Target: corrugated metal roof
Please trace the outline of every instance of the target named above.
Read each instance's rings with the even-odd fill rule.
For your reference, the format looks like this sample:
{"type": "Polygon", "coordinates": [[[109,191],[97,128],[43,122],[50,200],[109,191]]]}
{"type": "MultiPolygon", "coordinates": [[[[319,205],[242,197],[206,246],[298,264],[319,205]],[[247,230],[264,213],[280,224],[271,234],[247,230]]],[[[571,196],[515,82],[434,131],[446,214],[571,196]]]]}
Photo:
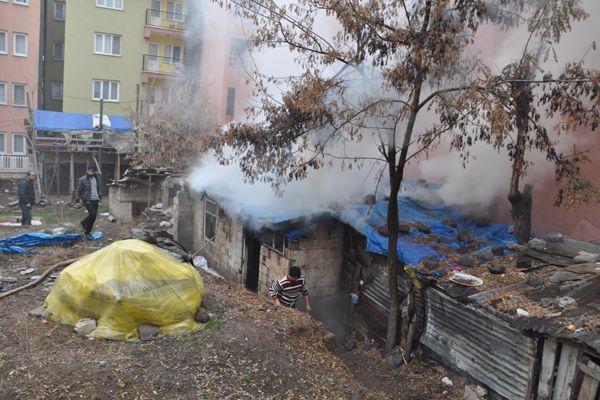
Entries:
{"type": "Polygon", "coordinates": [[[424,333],[421,337],[421,343],[427,347],[451,365],[465,372],[500,395],[510,400],[522,400],[528,398],[536,359],[537,341],[512,328],[507,322],[475,307],[462,304],[434,288],[425,291],[427,321],[424,333]]]}

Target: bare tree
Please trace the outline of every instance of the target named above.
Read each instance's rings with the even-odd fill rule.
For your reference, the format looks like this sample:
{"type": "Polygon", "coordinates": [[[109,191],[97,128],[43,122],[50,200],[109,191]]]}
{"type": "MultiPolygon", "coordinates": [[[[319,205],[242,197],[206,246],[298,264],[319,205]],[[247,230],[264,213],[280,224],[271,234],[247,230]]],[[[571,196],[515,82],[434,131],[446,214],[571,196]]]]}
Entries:
{"type": "Polygon", "coordinates": [[[199,82],[190,80],[186,74],[179,74],[170,84],[169,99],[159,104],[147,115],[137,115],[137,143],[136,150],[132,157],[133,165],[156,166],[168,166],[177,169],[184,170],[197,161],[201,151],[201,137],[213,132],[216,126],[215,115],[211,107],[211,103],[199,82]]]}

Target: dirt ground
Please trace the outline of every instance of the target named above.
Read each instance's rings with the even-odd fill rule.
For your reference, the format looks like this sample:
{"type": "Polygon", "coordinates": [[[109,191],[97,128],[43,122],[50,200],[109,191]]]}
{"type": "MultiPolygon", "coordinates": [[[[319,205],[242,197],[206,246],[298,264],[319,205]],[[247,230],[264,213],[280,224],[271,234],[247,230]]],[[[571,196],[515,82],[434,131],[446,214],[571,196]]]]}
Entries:
{"type": "MultiPolygon", "coordinates": [[[[203,305],[213,314],[213,318],[199,330],[177,336],[162,336],[147,342],[123,342],[89,339],[77,336],[69,327],[28,315],[28,311],[42,305],[50,287],[47,282],[0,300],[0,399],[297,399],[462,399],[463,387],[459,378],[449,374],[456,384],[448,389],[441,383],[444,374],[417,360],[398,369],[390,369],[377,348],[364,349],[360,344],[350,353],[339,346],[332,352],[326,349],[323,339],[325,331],[321,325],[307,315],[294,310],[273,307],[267,299],[248,291],[239,285],[202,273],[207,292],[203,305]]],[[[19,270],[33,266],[39,274],[52,263],[92,252],[116,240],[128,237],[129,226],[113,224],[101,218],[97,227],[106,234],[103,240],[79,243],[63,248],[40,248],[40,254],[20,255],[0,255],[0,275],[18,278],[8,289],[30,282],[30,275],[20,275],[19,270]]],[[[0,238],[23,232],[23,228],[1,227],[0,238]]]]}

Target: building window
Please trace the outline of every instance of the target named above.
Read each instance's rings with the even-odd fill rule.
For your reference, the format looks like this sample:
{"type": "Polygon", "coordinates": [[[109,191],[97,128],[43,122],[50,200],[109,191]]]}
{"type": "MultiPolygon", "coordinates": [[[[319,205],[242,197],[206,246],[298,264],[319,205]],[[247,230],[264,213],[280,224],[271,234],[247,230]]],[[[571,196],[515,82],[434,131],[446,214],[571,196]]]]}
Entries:
{"type": "Polygon", "coordinates": [[[0,133],[0,154],[6,154],[6,133],[2,133],[4,132],[0,133]]]}
{"type": "Polygon", "coordinates": [[[123,0],[96,0],[96,6],[99,7],[108,8],[112,9],[123,10],[123,0]]]}
{"type": "Polygon", "coordinates": [[[15,132],[12,136],[13,148],[13,154],[18,155],[22,155],[26,154],[27,151],[25,135],[21,134],[17,134],[15,132]]]}
{"type": "Polygon", "coordinates": [[[169,20],[178,21],[183,21],[184,19],[184,12],[183,3],[172,1],[168,1],[167,4],[167,17],[169,20]]]}
{"type": "Polygon", "coordinates": [[[156,102],[156,88],[152,86],[149,86],[148,89],[148,101],[151,105],[152,104],[156,102]]]}
{"type": "Polygon", "coordinates": [[[0,82],[0,104],[6,105],[7,103],[7,83],[5,82],[0,82]]]}
{"type": "Polygon", "coordinates": [[[20,106],[24,107],[27,106],[26,91],[26,85],[24,84],[13,83],[12,88],[13,95],[12,100],[12,105],[15,106],[20,106]]]}
{"type": "Polygon", "coordinates": [[[285,237],[279,233],[273,232],[268,232],[261,235],[260,239],[261,243],[277,251],[282,254],[284,254],[287,245],[285,237]]]}
{"type": "Polygon", "coordinates": [[[14,5],[15,4],[27,6],[29,4],[29,0],[13,0],[14,5]]]}
{"type": "Polygon", "coordinates": [[[54,41],[53,44],[53,59],[56,60],[64,60],[64,42],[60,41],[54,41]]]}
{"type": "Polygon", "coordinates": [[[161,101],[163,104],[167,104],[170,100],[170,90],[168,87],[164,87],[162,88],[161,101]]]}
{"type": "Polygon", "coordinates": [[[235,88],[229,87],[227,90],[227,95],[226,112],[226,116],[232,117],[234,116],[235,100],[235,88]]]}
{"type": "Polygon", "coordinates": [[[244,54],[247,49],[247,42],[243,39],[235,38],[230,39],[229,66],[236,67],[242,65],[242,62],[244,54]]]}
{"type": "Polygon", "coordinates": [[[57,100],[62,100],[63,98],[63,82],[59,81],[52,81],[51,84],[51,98],[57,100]]]}
{"type": "Polygon", "coordinates": [[[64,21],[65,19],[65,3],[56,1],[54,4],[54,19],[57,20],[64,21]]]}
{"type": "Polygon", "coordinates": [[[204,223],[204,238],[208,240],[214,240],[216,233],[216,229],[218,210],[217,204],[207,199],[205,202],[204,223]]]}
{"type": "Polygon", "coordinates": [[[28,38],[27,34],[21,33],[13,33],[13,55],[18,56],[27,57],[28,53],[28,38]]]}
{"type": "Polygon", "coordinates": [[[99,100],[103,99],[107,101],[115,102],[119,101],[119,81],[99,80],[93,80],[93,100],[99,100]]]}
{"type": "Polygon", "coordinates": [[[121,51],[120,42],[121,36],[117,35],[101,33],[94,33],[94,53],[97,54],[119,56],[121,55],[121,51]]]}
{"type": "Polygon", "coordinates": [[[170,45],[166,45],[165,48],[165,57],[164,62],[168,64],[177,63],[181,61],[181,48],[180,46],[170,45]]]}
{"type": "Polygon", "coordinates": [[[0,54],[7,54],[8,52],[8,35],[7,31],[1,30],[0,31],[0,54]]]}

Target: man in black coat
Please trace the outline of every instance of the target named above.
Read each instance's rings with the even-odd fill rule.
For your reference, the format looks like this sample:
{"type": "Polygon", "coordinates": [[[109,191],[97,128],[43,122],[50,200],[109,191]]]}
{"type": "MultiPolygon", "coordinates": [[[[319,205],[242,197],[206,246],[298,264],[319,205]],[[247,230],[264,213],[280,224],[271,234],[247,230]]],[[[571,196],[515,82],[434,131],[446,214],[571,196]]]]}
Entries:
{"type": "Polygon", "coordinates": [[[75,193],[76,201],[75,208],[80,208],[82,201],[89,215],[80,223],[87,238],[90,234],[96,219],[99,203],[101,199],[100,188],[100,180],[95,166],[89,166],[85,175],[79,178],[75,193]]]}
{"type": "Polygon", "coordinates": [[[20,178],[18,182],[18,204],[22,211],[21,226],[31,225],[32,217],[32,208],[35,203],[35,193],[33,183],[36,177],[32,171],[27,172],[25,177],[20,178]]]}

